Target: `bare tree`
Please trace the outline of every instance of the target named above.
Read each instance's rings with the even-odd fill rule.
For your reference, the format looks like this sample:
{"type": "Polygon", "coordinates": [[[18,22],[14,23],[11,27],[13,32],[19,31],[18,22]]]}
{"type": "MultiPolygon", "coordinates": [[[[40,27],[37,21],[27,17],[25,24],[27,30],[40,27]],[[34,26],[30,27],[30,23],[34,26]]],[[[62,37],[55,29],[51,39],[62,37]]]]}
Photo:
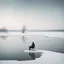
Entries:
{"type": "Polygon", "coordinates": [[[22,33],[25,33],[26,29],[27,31],[26,25],[24,25],[21,30],[22,30],[22,33]]]}

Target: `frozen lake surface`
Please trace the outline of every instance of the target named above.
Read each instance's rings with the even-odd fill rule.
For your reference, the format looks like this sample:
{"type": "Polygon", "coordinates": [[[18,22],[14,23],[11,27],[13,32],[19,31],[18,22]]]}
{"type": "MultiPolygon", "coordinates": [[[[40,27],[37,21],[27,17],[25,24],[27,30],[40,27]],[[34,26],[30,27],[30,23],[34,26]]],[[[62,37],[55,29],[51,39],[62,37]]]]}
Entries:
{"type": "Polygon", "coordinates": [[[64,38],[64,32],[28,32],[24,33],[18,32],[10,32],[6,33],[8,32],[4,33],[5,32],[2,33],[1,31],[0,35],[41,35],[51,37],[60,37],[64,38]]]}
{"type": "MultiPolygon", "coordinates": [[[[36,58],[35,60],[21,61],[19,61],[13,60],[15,61],[11,60],[8,60],[0,61],[0,64],[64,64],[64,54],[60,53],[53,52],[49,51],[42,50],[38,50],[38,52],[42,52],[41,57],[40,58],[36,58]]],[[[30,57],[31,57],[31,56],[30,55],[30,57]]]]}
{"type": "Polygon", "coordinates": [[[63,64],[64,62],[64,32],[28,32],[24,34],[20,32],[10,32],[6,33],[0,33],[0,64],[22,64],[20,63],[25,64],[63,64]],[[35,42],[36,48],[35,49],[39,51],[37,52],[31,52],[33,53],[29,52],[31,53],[25,52],[24,51],[24,50],[28,50],[28,47],[32,44],[30,43],[35,42]]]}

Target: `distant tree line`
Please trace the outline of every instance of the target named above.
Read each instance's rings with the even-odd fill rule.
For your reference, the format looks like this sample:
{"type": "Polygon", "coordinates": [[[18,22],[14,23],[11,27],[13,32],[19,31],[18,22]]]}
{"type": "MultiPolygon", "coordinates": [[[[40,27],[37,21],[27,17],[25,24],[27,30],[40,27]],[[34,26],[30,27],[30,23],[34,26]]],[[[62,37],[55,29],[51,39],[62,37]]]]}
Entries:
{"type": "Polygon", "coordinates": [[[1,29],[0,27],[0,32],[7,32],[9,31],[5,28],[7,27],[2,27],[1,29]]]}

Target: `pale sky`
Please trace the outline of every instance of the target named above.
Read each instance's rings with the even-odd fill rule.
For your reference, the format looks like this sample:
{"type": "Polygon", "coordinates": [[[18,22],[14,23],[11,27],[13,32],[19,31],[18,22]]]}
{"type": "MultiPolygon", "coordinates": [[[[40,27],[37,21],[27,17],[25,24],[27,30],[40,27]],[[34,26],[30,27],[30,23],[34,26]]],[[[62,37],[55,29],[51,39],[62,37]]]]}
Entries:
{"type": "Polygon", "coordinates": [[[6,26],[7,29],[21,29],[23,25],[26,25],[27,27],[27,29],[41,29],[39,30],[48,29],[64,29],[64,1],[62,0],[0,0],[0,28],[4,26],[6,26]]]}

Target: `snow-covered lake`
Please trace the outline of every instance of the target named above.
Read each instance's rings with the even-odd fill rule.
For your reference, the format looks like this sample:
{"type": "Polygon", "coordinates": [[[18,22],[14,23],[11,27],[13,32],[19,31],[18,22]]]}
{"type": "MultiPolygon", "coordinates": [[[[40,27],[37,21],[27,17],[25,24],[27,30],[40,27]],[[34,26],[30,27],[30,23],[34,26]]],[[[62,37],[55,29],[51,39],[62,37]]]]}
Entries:
{"type": "MultiPolygon", "coordinates": [[[[0,64],[64,64],[64,54],[60,53],[53,52],[49,51],[42,50],[38,50],[38,52],[42,52],[42,54],[40,58],[37,58],[34,60],[21,61],[13,60],[4,60],[0,61],[0,64]]],[[[31,56],[30,55],[30,57],[31,57],[31,56]]]]}
{"type": "Polygon", "coordinates": [[[5,32],[7,33],[1,32],[0,35],[42,35],[50,37],[60,37],[64,38],[64,32],[27,32],[23,34],[24,33],[18,32],[7,32],[9,33],[5,32]]]}
{"type": "Polygon", "coordinates": [[[64,32],[28,32],[24,34],[20,32],[9,32],[7,33],[0,33],[0,64],[63,64],[64,62],[64,32]],[[34,53],[30,53],[24,52],[24,50],[28,50],[28,47],[32,44],[30,43],[34,42],[36,46],[36,48],[34,49],[41,51],[41,52],[34,53]]]}

